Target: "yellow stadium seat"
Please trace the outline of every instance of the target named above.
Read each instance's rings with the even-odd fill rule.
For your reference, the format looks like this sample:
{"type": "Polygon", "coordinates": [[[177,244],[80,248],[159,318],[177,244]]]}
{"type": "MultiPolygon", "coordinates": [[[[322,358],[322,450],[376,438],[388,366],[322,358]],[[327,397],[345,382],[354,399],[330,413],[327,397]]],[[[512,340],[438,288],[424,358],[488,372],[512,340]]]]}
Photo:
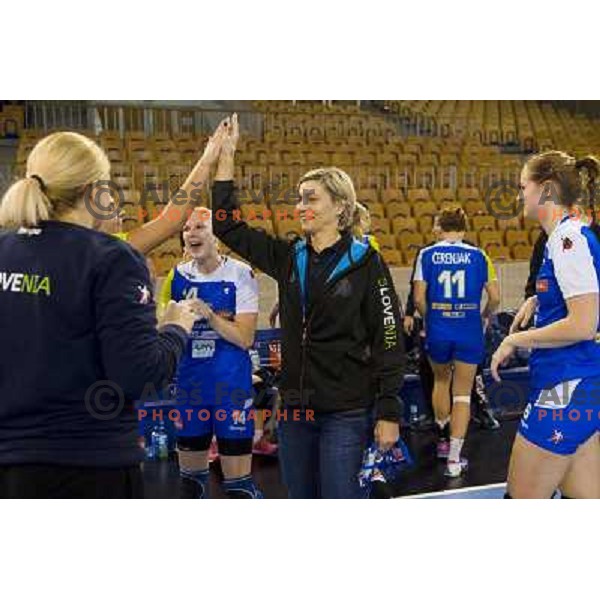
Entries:
{"type": "Polygon", "coordinates": [[[376,240],[378,243],[381,249],[396,250],[396,238],[394,234],[380,234],[376,236],[376,240]]]}
{"type": "Polygon", "coordinates": [[[411,205],[407,203],[391,203],[386,206],[387,215],[389,219],[393,219],[398,216],[409,217],[411,216],[411,205]]]}
{"type": "Polygon", "coordinates": [[[479,234],[479,242],[483,247],[487,247],[490,245],[495,245],[502,246],[504,243],[503,236],[504,238],[503,232],[499,231],[480,231],[479,234]]]}
{"type": "Polygon", "coordinates": [[[479,232],[486,230],[495,230],[495,224],[496,220],[493,216],[485,215],[477,215],[473,217],[472,222],[473,229],[479,232]]]}
{"type": "Polygon", "coordinates": [[[415,218],[409,217],[397,217],[392,220],[392,229],[394,233],[398,234],[404,231],[413,232],[417,232],[417,222],[415,218]]]}
{"type": "Polygon", "coordinates": [[[382,190],[381,199],[384,204],[390,204],[396,202],[405,202],[404,192],[399,189],[388,189],[390,188],[382,190]]]}
{"type": "Polygon", "coordinates": [[[493,246],[486,247],[485,249],[491,259],[495,261],[505,261],[510,260],[511,257],[509,248],[505,246],[491,245],[493,246]]]}
{"type": "Polygon", "coordinates": [[[430,193],[428,189],[424,188],[417,188],[408,190],[407,198],[409,202],[426,201],[430,201],[430,193]]]}
{"type": "Polygon", "coordinates": [[[508,230],[505,235],[506,245],[510,247],[515,246],[518,244],[529,245],[529,236],[527,231],[521,230],[508,230]]]}
{"type": "MultiPolygon", "coordinates": [[[[424,216],[432,216],[437,214],[437,208],[435,203],[433,202],[422,200],[415,200],[415,201],[412,207],[414,217],[417,218],[424,216]]],[[[410,197],[410,191],[409,194],[410,197]]]]}
{"type": "Polygon", "coordinates": [[[512,254],[513,259],[518,260],[530,260],[532,253],[532,247],[529,245],[519,244],[511,248],[512,254]]]}
{"type": "Polygon", "coordinates": [[[381,253],[386,263],[390,266],[400,266],[403,264],[403,260],[402,253],[396,249],[392,249],[382,248],[381,253]]]}
{"type": "Polygon", "coordinates": [[[373,217],[371,219],[371,229],[372,233],[378,236],[381,234],[386,234],[390,233],[390,223],[387,218],[373,217]]]}
{"type": "Polygon", "coordinates": [[[424,241],[423,237],[420,233],[408,231],[403,231],[397,235],[397,244],[399,248],[406,252],[410,249],[420,248],[424,245],[424,241]]]}
{"type": "Polygon", "coordinates": [[[384,205],[377,203],[371,203],[366,206],[372,219],[374,217],[385,218],[385,214],[384,205]]]}

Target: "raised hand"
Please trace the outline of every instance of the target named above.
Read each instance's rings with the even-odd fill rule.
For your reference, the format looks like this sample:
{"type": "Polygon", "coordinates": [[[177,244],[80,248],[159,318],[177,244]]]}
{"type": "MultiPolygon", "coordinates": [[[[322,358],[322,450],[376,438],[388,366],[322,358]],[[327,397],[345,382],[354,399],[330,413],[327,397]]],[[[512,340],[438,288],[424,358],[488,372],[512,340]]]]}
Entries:
{"type": "Polygon", "coordinates": [[[216,163],[220,155],[224,140],[228,135],[229,124],[230,118],[226,118],[221,121],[208,141],[204,150],[201,160],[206,165],[211,166],[216,163]]]}
{"type": "Polygon", "coordinates": [[[237,113],[234,113],[231,118],[227,125],[227,134],[224,138],[222,147],[222,151],[227,154],[231,155],[235,153],[239,139],[239,126],[238,117],[237,113]]]}

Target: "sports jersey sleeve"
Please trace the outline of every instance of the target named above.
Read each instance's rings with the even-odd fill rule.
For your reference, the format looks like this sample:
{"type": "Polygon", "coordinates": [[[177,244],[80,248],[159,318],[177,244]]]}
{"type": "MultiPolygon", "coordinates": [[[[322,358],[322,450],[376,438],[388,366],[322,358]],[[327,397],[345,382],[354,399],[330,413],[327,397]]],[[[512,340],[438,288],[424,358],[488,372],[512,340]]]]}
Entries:
{"type": "Polygon", "coordinates": [[[599,289],[598,279],[591,252],[587,240],[581,231],[569,229],[565,233],[557,232],[548,243],[549,256],[553,263],[555,276],[562,294],[565,299],[585,294],[598,293],[599,289]]]}
{"type": "Polygon", "coordinates": [[[402,411],[402,403],[398,393],[403,384],[406,360],[403,335],[400,323],[401,319],[400,304],[396,294],[391,274],[381,255],[376,254],[369,266],[369,279],[370,293],[366,303],[367,309],[367,321],[372,334],[372,353],[373,367],[372,374],[375,385],[375,405],[376,419],[399,422],[402,411]]]}
{"type": "Polygon", "coordinates": [[[171,269],[166,277],[163,282],[158,299],[158,304],[160,308],[165,308],[166,306],[172,298],[172,284],[174,277],[174,269],[171,269]]]}
{"type": "Polygon", "coordinates": [[[149,273],[142,257],[133,250],[115,244],[114,250],[99,267],[95,283],[96,331],[101,350],[100,363],[108,380],[117,385],[128,399],[138,399],[148,384],[153,384],[158,390],[173,377],[179,360],[185,349],[188,337],[184,329],[176,325],[167,325],[157,330],[156,313],[149,273]]]}
{"type": "Polygon", "coordinates": [[[426,281],[425,276],[423,262],[424,250],[421,250],[418,255],[416,261],[412,281],[426,281]]]}
{"type": "Polygon", "coordinates": [[[486,283],[488,282],[497,281],[497,274],[493,263],[490,258],[486,252],[482,250],[482,252],[485,262],[485,270],[484,274],[486,283]]]}
{"type": "Polygon", "coordinates": [[[256,277],[251,268],[244,266],[239,272],[238,280],[236,283],[237,287],[236,302],[236,314],[259,313],[258,300],[258,285],[256,277]]]}

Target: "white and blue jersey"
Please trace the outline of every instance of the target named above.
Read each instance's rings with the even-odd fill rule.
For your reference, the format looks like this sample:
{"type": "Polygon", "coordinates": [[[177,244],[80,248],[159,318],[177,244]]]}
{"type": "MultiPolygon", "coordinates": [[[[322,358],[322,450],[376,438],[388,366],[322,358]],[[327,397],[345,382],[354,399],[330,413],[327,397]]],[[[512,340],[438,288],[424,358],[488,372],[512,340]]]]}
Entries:
{"type": "MultiPolygon", "coordinates": [[[[533,349],[530,359],[530,384],[529,403],[525,411],[519,430],[520,434],[538,446],[558,454],[568,455],[576,452],[577,448],[600,428],[600,344],[597,336],[595,340],[587,340],[559,348],[533,349]]],[[[545,248],[543,261],[536,280],[537,307],[534,325],[539,328],[550,325],[568,316],[567,301],[571,297],[599,293],[600,269],[600,243],[593,232],[579,220],[565,217],[550,235],[545,248]]]]}
{"type": "MultiPolygon", "coordinates": [[[[252,365],[249,352],[222,338],[208,323],[204,318],[194,324],[185,354],[180,363],[176,378],[177,406],[182,416],[179,436],[202,436],[214,431],[219,438],[238,438],[253,437],[253,420],[246,418],[252,406],[252,365]]],[[[192,261],[179,265],[170,272],[163,285],[161,292],[161,305],[166,305],[169,300],[200,299],[210,306],[217,315],[232,321],[236,315],[247,313],[258,313],[258,284],[250,267],[240,261],[224,256],[220,266],[209,274],[201,273],[192,261]]]]}
{"type": "Polygon", "coordinates": [[[496,274],[492,263],[487,255],[482,249],[460,241],[441,241],[421,250],[417,259],[414,280],[426,282],[426,296],[427,312],[425,318],[426,340],[426,350],[434,362],[445,364],[455,359],[472,364],[479,364],[484,358],[484,335],[481,314],[481,302],[483,289],[487,283],[496,279],[496,274]]]}
{"type": "MultiPolygon", "coordinates": [[[[566,217],[550,235],[545,248],[543,261],[536,280],[537,309],[535,316],[535,326],[539,328],[549,325],[566,317],[568,313],[566,300],[576,296],[599,292],[600,262],[600,245],[594,233],[580,221],[566,217]]],[[[530,359],[531,387],[545,388],[552,387],[561,381],[592,376],[600,376],[600,344],[594,339],[559,348],[533,350],[530,359]]]]}

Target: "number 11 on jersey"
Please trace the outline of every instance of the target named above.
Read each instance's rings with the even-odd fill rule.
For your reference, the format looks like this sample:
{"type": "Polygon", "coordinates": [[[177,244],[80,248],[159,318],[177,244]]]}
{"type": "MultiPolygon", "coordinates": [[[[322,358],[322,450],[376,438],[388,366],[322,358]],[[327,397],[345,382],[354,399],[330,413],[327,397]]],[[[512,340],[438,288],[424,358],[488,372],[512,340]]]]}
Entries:
{"type": "Polygon", "coordinates": [[[461,269],[453,273],[451,270],[445,270],[441,272],[438,278],[438,282],[444,286],[444,298],[449,299],[453,298],[453,287],[456,283],[457,288],[456,293],[456,298],[465,298],[465,270],[461,269]]]}

